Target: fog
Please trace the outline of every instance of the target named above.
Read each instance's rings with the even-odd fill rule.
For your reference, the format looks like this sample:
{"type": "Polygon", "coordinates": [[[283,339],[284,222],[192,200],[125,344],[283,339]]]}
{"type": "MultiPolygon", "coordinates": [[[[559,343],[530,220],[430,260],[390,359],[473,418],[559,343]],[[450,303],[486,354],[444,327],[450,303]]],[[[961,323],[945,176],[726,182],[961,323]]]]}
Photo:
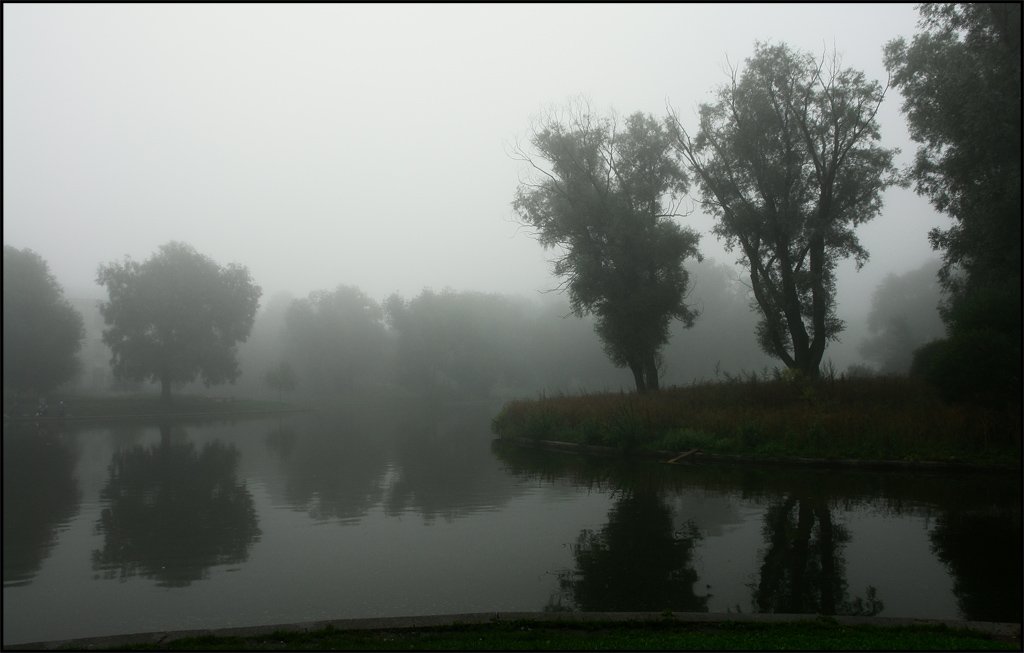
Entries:
{"type": "MultiPolygon", "coordinates": [[[[588,321],[561,318],[568,313],[545,252],[514,220],[510,201],[526,170],[510,153],[528,140],[531,121],[545,109],[582,95],[601,113],[646,111],[661,118],[670,102],[688,130],[696,127],[696,109],[751,52],[758,39],[819,53],[835,48],[844,63],[885,84],[882,45],[915,32],[917,15],[911,4],[783,5],[4,5],[4,244],[38,252],[83,313],[90,333],[81,355],[102,360],[97,318],[86,310],[105,293],[95,282],[97,265],[129,257],[142,262],[171,239],[186,242],[219,263],[243,263],[264,291],[252,339],[270,338],[265,321],[283,316],[281,297],[301,298],[342,285],[357,288],[381,305],[394,293],[409,303],[427,290],[519,296],[533,314],[547,316],[568,340],[581,339],[596,367],[558,380],[522,382],[524,386],[629,386],[628,372],[611,368],[588,321]]],[[[888,189],[882,215],[857,231],[871,258],[859,272],[849,260],[839,266],[837,310],[848,328],[824,355],[840,369],[862,362],[874,292],[885,279],[919,269],[935,256],[926,238],[931,228],[950,224],[910,189],[888,189]]],[[[710,231],[712,222],[691,199],[682,222],[702,233],[700,249],[708,260],[695,275],[694,298],[706,309],[691,332],[677,328],[665,356],[667,382],[713,377],[716,364],[734,373],[771,364],[753,344],[754,316],[731,311],[744,302],[703,295],[718,265],[743,274],[710,231]],[[750,338],[709,345],[707,338],[744,332],[750,338]]],[[[915,149],[899,110],[902,98],[891,88],[879,113],[883,147],[900,147],[899,166],[911,161],[915,149]]],[[[243,354],[243,373],[261,374],[253,342],[243,354]]]]}

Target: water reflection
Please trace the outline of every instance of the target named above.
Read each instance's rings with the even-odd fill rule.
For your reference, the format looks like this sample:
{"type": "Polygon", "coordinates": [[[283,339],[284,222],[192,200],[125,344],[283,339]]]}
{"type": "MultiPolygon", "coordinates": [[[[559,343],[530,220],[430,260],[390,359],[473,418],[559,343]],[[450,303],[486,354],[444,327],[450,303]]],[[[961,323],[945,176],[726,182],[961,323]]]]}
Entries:
{"type": "Polygon", "coordinates": [[[1022,576],[1022,528],[1020,510],[1007,507],[1013,505],[1013,497],[997,497],[986,505],[973,507],[966,505],[952,507],[938,516],[930,535],[932,550],[949,569],[954,579],[953,589],[959,607],[966,619],[990,621],[1019,622],[1021,614],[1022,576]]]}
{"type": "Polygon", "coordinates": [[[81,493],[74,472],[78,456],[77,450],[63,433],[44,428],[5,426],[3,436],[3,580],[5,588],[29,584],[37,573],[56,542],[59,527],[73,518],[79,511],[81,493]]]}
{"type": "Polygon", "coordinates": [[[388,468],[386,444],[352,415],[333,415],[322,419],[312,418],[300,421],[293,427],[278,427],[266,434],[267,447],[277,455],[285,478],[284,501],[292,509],[306,512],[317,521],[337,520],[346,523],[356,523],[382,498],[384,477],[388,468]],[[301,430],[305,436],[297,439],[292,428],[301,430]]]}
{"type": "Polygon", "coordinates": [[[515,482],[498,465],[489,450],[489,435],[480,427],[487,424],[495,409],[486,404],[464,406],[461,410],[440,410],[433,406],[424,405],[405,411],[396,425],[393,459],[394,477],[388,488],[384,503],[385,513],[392,516],[408,511],[419,512],[427,523],[439,516],[449,520],[481,510],[495,510],[506,504],[516,493],[515,482]]]}
{"type": "Polygon", "coordinates": [[[851,537],[847,529],[835,522],[831,509],[823,497],[806,494],[802,496],[791,495],[768,506],[764,516],[764,539],[767,548],[763,555],[758,581],[753,587],[753,602],[759,612],[877,615],[885,608],[874,587],[866,588],[866,598],[848,596],[842,549],[851,537]]]}
{"type": "Polygon", "coordinates": [[[598,533],[584,528],[573,547],[576,569],[560,576],[560,587],[579,609],[586,611],[629,611],[640,610],[707,611],[708,595],[698,595],[693,591],[698,576],[691,566],[694,546],[701,536],[694,524],[688,521],[680,530],[675,530],[671,511],[658,494],[649,490],[625,490],[609,513],[607,524],[598,533]]]}
{"type": "Polygon", "coordinates": [[[104,537],[103,549],[92,552],[93,567],[104,578],[127,578],[137,575],[156,580],[160,587],[183,587],[206,577],[210,567],[246,561],[250,547],[260,535],[252,498],[244,483],[235,478],[239,454],[235,447],[217,441],[205,444],[200,450],[188,440],[185,431],[162,424],[160,443],[146,447],[136,445],[115,453],[109,468],[109,479],[99,495],[106,504],[97,523],[97,529],[104,537]]]}
{"type": "MultiPolygon", "coordinates": [[[[882,578],[870,575],[876,564],[869,560],[859,573],[867,584],[850,589],[845,552],[859,536],[862,548],[872,540],[871,530],[852,532],[843,522],[852,516],[870,519],[908,517],[920,519],[936,559],[946,565],[962,619],[1017,621],[1022,603],[1021,478],[1011,474],[988,474],[845,471],[765,466],[623,464],[615,461],[523,449],[495,441],[494,452],[512,474],[575,486],[610,488],[656,488],[657,499],[675,507],[674,521],[693,519],[705,541],[716,533],[684,497],[702,496],[733,497],[751,507],[760,507],[761,541],[747,586],[753,611],[867,615],[884,614],[885,594],[898,595],[903,604],[928,602],[912,588],[942,585],[941,578],[882,578]]],[[[609,548],[640,547],[635,541],[627,545],[626,535],[615,532],[627,517],[613,512],[606,527],[598,533],[585,532],[579,537],[576,573],[603,579],[599,582],[610,587],[617,581],[593,573],[594,561],[610,559],[609,548]]],[[[588,590],[581,575],[572,586],[585,602],[599,592],[588,590]]],[[[663,528],[644,536],[666,548],[663,528]]],[[[646,517],[655,525],[665,519],[650,505],[646,517]]],[[[594,600],[589,605],[598,610],[617,602],[594,600]]],[[[889,553],[877,550],[879,567],[889,553]]],[[[632,509],[620,501],[615,511],[632,509]]],[[[633,524],[634,533],[643,533],[641,524],[633,524]]],[[[552,601],[547,609],[559,609],[559,601],[552,601]]],[[[633,564],[626,555],[619,564],[633,564]]],[[[630,598],[621,605],[637,605],[630,598]]]]}

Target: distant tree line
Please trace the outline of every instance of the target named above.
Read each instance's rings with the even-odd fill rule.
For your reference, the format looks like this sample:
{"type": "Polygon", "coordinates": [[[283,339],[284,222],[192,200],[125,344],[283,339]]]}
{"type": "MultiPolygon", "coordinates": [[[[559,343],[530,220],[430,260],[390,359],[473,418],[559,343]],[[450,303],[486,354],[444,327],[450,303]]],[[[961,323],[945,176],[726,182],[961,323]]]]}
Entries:
{"type": "MultiPolygon", "coordinates": [[[[644,113],[604,118],[580,102],[542,118],[519,157],[532,171],[514,195],[513,210],[545,248],[555,251],[554,268],[569,302],[540,304],[492,294],[425,290],[412,299],[394,295],[379,303],[355,287],[342,285],[301,298],[274,298],[257,320],[261,291],[243,265],[221,266],[184,243],[168,243],[143,264],[128,259],[99,266],[97,279],[109,296],[99,307],[113,378],[123,384],[158,383],[167,401],[174,386],[235,382],[245,368],[266,390],[334,396],[371,388],[440,395],[482,397],[512,391],[615,387],[621,380],[608,365],[628,369],[637,392],[657,391],[666,377],[693,378],[710,354],[733,369],[751,359],[749,342],[802,378],[817,378],[827,346],[845,327],[836,312],[836,265],[851,256],[859,268],[869,257],[856,236],[856,227],[880,215],[882,191],[904,180],[893,165],[894,150],[881,147],[877,112],[887,88],[830,58],[758,42],[753,55],[699,112],[699,129],[691,135],[672,112],[662,121],[644,113]],[[697,234],[677,221],[692,178],[701,204],[717,220],[714,229],[747,273],[742,282],[701,261],[697,234]],[[592,339],[582,335],[592,329],[608,360],[595,364],[592,339]],[[697,334],[707,320],[700,346],[683,328],[697,334]],[[557,319],[572,314],[589,322],[557,319]]],[[[943,258],[934,284],[930,267],[886,278],[876,292],[862,355],[888,374],[910,371],[933,382],[947,398],[1019,405],[1021,394],[1021,273],[1020,4],[944,4],[921,6],[921,31],[910,44],[898,38],[884,49],[891,84],[901,91],[913,139],[922,145],[905,177],[955,224],[928,237],[943,258]]],[[[36,253],[4,245],[4,385],[7,392],[44,393],[75,378],[86,324],[36,253]]]]}

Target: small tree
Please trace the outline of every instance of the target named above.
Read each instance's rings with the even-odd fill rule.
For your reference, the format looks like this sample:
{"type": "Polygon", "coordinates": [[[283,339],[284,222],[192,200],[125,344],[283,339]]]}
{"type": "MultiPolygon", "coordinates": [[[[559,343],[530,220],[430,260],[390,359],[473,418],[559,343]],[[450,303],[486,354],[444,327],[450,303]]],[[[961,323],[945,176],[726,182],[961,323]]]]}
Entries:
{"type": "Polygon", "coordinates": [[[719,219],[714,230],[730,249],[739,246],[761,317],[757,335],[764,351],[782,360],[786,367],[816,378],[828,340],[836,338],[844,326],[835,313],[835,267],[840,259],[853,256],[859,269],[868,258],[853,229],[880,213],[882,190],[899,181],[892,163],[895,151],[876,146],[879,135],[876,113],[885,93],[877,82],[868,82],[860,72],[840,67],[835,57],[829,65],[785,47],[758,44],[742,75],[733,70],[731,84],[718,91],[718,102],[700,107],[700,131],[692,140],[674,117],[677,147],[699,179],[704,205],[719,219]]]}
{"type": "Polygon", "coordinates": [[[266,373],[265,378],[266,384],[272,389],[278,391],[279,401],[282,399],[282,392],[290,392],[295,389],[297,384],[294,372],[291,365],[287,361],[282,361],[279,365],[273,368],[266,373]]]}
{"type": "Polygon", "coordinates": [[[512,206],[525,224],[533,227],[542,246],[561,250],[554,264],[554,273],[565,278],[573,313],[580,318],[587,313],[596,315],[596,330],[610,359],[618,366],[631,368],[638,392],[658,389],[660,350],[668,340],[670,322],[676,318],[691,326],[697,313],[685,303],[689,275],[682,264],[687,257],[700,258],[697,248],[698,233],[671,220],[679,215],[664,205],[687,191],[687,177],[674,158],[670,133],[651,116],[635,112],[621,126],[613,120],[594,117],[587,108],[573,107],[564,121],[549,119],[533,135],[532,144],[551,170],[538,166],[529,154],[517,153],[537,171],[538,181],[521,184],[512,206]]]}
{"type": "Polygon", "coordinates": [[[99,308],[109,328],[103,331],[103,340],[113,350],[112,366],[115,377],[140,381],[148,379],[160,382],[162,399],[170,401],[172,383],[186,383],[201,377],[207,385],[233,381],[238,377],[237,344],[247,338],[252,326],[261,291],[252,281],[248,269],[235,263],[222,267],[187,244],[172,242],[162,246],[157,254],[142,264],[129,260],[99,266],[98,283],[107,287],[110,299],[99,308]]]}
{"type": "Polygon", "coordinates": [[[72,379],[79,370],[78,354],[84,335],[83,319],[64,296],[63,290],[50,272],[47,263],[37,254],[29,249],[20,250],[5,244],[3,259],[3,381],[5,390],[11,388],[20,392],[45,393],[72,379]]]}

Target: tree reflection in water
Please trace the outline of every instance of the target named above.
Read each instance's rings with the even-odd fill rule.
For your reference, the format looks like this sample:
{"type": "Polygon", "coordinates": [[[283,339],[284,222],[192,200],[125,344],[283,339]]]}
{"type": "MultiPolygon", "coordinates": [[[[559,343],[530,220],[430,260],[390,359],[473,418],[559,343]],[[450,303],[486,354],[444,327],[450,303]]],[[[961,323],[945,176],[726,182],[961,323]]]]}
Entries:
{"type": "Polygon", "coordinates": [[[946,564],[954,578],[953,590],[964,619],[1007,622],[1019,622],[1022,587],[1022,536],[1019,503],[1015,508],[1012,497],[1001,497],[995,500],[991,497],[987,506],[965,505],[949,508],[940,514],[930,535],[932,550],[942,562],[946,564]]]}
{"type": "Polygon", "coordinates": [[[136,575],[154,579],[162,587],[181,587],[206,577],[211,566],[245,562],[250,547],[260,536],[252,498],[244,483],[237,481],[236,472],[239,454],[235,447],[217,442],[205,444],[200,450],[191,442],[183,441],[184,433],[172,434],[169,426],[162,425],[160,443],[149,447],[135,446],[116,453],[109,467],[109,480],[101,492],[101,499],[107,503],[97,524],[97,530],[105,536],[103,549],[93,552],[93,567],[105,578],[119,577],[122,581],[136,575]]]}
{"type": "Polygon", "coordinates": [[[679,531],[674,530],[671,510],[655,491],[625,491],[610,512],[608,522],[599,533],[583,529],[573,547],[576,569],[560,574],[560,587],[582,611],[627,611],[642,610],[707,611],[707,596],[698,596],[693,592],[697,574],[692,567],[692,556],[695,543],[701,538],[697,529],[690,521],[679,531]]]}
{"type": "Polygon", "coordinates": [[[876,615],[884,609],[884,603],[877,598],[874,587],[867,587],[866,598],[848,598],[845,564],[841,551],[851,538],[846,528],[834,522],[831,509],[824,498],[791,495],[769,506],[765,514],[763,532],[767,548],[764,552],[758,582],[752,584],[754,608],[760,612],[876,615]]]}
{"type": "Polygon", "coordinates": [[[286,480],[283,501],[294,510],[307,513],[318,522],[334,520],[347,524],[357,524],[383,496],[383,482],[388,463],[384,442],[372,437],[372,431],[358,421],[336,417],[306,420],[295,427],[277,427],[266,435],[266,445],[277,456],[286,480]],[[305,434],[299,438],[295,430],[305,434]]]}
{"type": "Polygon", "coordinates": [[[74,472],[79,453],[62,433],[31,426],[22,427],[5,425],[3,441],[3,580],[5,588],[29,584],[56,543],[58,527],[72,519],[78,513],[81,495],[74,472]]]}

